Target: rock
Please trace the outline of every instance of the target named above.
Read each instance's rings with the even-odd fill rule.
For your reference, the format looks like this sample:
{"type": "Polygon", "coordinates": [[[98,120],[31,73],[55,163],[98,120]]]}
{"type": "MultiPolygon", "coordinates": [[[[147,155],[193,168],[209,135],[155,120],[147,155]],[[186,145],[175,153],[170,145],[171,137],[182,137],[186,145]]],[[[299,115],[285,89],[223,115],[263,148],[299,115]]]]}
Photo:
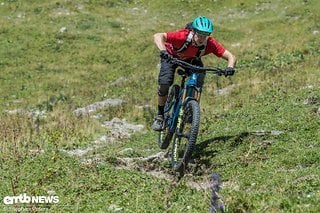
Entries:
{"type": "Polygon", "coordinates": [[[85,149],[66,150],[60,150],[68,154],[69,155],[73,155],[81,157],[85,155],[90,151],[94,149],[90,147],[89,147],[85,149]]]}
{"type": "Polygon", "coordinates": [[[89,114],[98,110],[107,108],[109,107],[118,106],[126,102],[122,101],[124,100],[118,99],[106,99],[106,100],[99,102],[94,103],[85,107],[76,109],[73,113],[77,116],[81,116],[84,115],[89,114]]]}
{"type": "Polygon", "coordinates": [[[117,212],[122,211],[122,208],[121,208],[114,204],[111,204],[108,209],[110,210],[108,211],[112,211],[117,212]]]}
{"type": "Polygon", "coordinates": [[[67,28],[68,27],[64,27],[60,28],[59,32],[62,33],[64,33],[68,31],[67,28]]]}
{"type": "Polygon", "coordinates": [[[145,127],[142,125],[138,125],[127,123],[125,119],[121,120],[118,118],[114,118],[110,121],[107,121],[102,124],[102,126],[107,128],[111,130],[111,136],[115,139],[117,139],[128,138],[132,133],[140,131],[145,127]]]}

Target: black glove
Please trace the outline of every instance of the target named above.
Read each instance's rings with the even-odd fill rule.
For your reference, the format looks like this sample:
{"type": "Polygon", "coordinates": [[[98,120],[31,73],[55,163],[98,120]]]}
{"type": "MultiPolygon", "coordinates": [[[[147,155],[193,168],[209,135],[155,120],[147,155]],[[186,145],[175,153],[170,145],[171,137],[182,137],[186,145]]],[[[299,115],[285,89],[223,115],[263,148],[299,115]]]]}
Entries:
{"type": "Polygon", "coordinates": [[[231,67],[227,67],[224,71],[224,75],[227,76],[231,76],[235,73],[235,69],[231,67]]]}
{"type": "Polygon", "coordinates": [[[165,50],[161,50],[160,52],[160,56],[161,58],[166,60],[169,61],[174,57],[165,50]]]}

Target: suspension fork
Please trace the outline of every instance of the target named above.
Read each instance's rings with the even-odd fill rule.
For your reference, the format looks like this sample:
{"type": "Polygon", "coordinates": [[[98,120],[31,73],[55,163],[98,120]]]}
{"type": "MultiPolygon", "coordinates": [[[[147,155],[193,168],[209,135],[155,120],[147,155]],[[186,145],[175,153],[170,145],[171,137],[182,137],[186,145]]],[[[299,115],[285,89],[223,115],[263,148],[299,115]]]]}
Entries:
{"type": "Polygon", "coordinates": [[[181,83],[180,88],[183,88],[183,92],[181,100],[182,104],[183,103],[186,97],[186,94],[187,90],[185,82],[186,76],[184,75],[183,74],[181,83]]]}
{"type": "Polygon", "coordinates": [[[200,103],[201,93],[201,88],[195,86],[193,87],[194,93],[193,97],[196,101],[197,100],[198,103],[200,103]]]}
{"type": "Polygon", "coordinates": [[[186,99],[190,98],[196,100],[198,102],[200,102],[201,94],[201,88],[198,87],[194,85],[188,85],[190,86],[185,86],[183,96],[183,101],[184,103],[186,99]]]}

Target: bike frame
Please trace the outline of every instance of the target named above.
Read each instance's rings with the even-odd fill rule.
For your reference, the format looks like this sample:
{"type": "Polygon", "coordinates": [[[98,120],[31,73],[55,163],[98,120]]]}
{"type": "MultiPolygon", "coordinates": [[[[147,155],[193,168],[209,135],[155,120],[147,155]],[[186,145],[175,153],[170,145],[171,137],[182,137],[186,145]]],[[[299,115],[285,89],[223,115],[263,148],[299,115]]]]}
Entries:
{"type": "Polygon", "coordinates": [[[201,72],[211,71],[216,74],[219,75],[225,74],[223,70],[219,68],[209,67],[200,67],[175,58],[166,58],[170,63],[178,65],[176,70],[182,77],[180,88],[178,85],[173,85],[170,90],[169,98],[166,102],[164,111],[165,117],[163,131],[160,130],[158,142],[161,149],[167,149],[173,136],[172,153],[172,158],[171,160],[173,169],[183,175],[185,169],[192,154],[197,138],[200,122],[200,109],[199,104],[201,93],[201,88],[197,87],[198,79],[201,72]],[[179,155],[183,154],[183,156],[179,155]]]}
{"type": "Polygon", "coordinates": [[[174,100],[172,105],[165,109],[165,113],[169,112],[173,106],[173,108],[172,119],[170,123],[169,130],[171,133],[175,132],[177,126],[179,126],[179,115],[182,115],[183,113],[182,109],[181,109],[183,105],[187,104],[188,101],[193,100],[199,101],[200,97],[200,90],[197,86],[198,73],[193,73],[189,76],[185,73],[183,74],[182,75],[182,79],[178,98],[174,100]],[[185,83],[186,79],[188,79],[187,83],[185,83]]]}
{"type": "Polygon", "coordinates": [[[165,118],[165,125],[167,125],[169,133],[174,133],[179,122],[179,117],[181,118],[180,114],[184,114],[181,108],[191,100],[195,100],[199,102],[201,94],[201,88],[197,87],[198,74],[206,71],[210,71],[218,75],[222,75],[225,74],[223,70],[219,68],[209,67],[202,67],[191,64],[173,57],[170,61],[172,63],[178,65],[177,71],[182,77],[178,98],[173,101],[172,104],[164,109],[165,114],[169,112],[173,107],[171,119],[170,117],[165,118]],[[184,82],[188,79],[187,83],[184,82]]]}

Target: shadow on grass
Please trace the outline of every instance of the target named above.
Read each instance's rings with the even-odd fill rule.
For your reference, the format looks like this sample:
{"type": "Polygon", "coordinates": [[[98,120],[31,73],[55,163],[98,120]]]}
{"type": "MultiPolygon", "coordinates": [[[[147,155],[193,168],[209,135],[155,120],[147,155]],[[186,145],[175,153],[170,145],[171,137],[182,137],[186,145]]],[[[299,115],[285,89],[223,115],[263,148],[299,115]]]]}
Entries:
{"type": "Polygon", "coordinates": [[[235,147],[241,144],[245,139],[251,135],[253,134],[249,132],[243,132],[235,136],[221,136],[213,138],[208,139],[197,144],[196,149],[197,153],[198,151],[200,155],[212,154],[211,152],[205,151],[209,144],[218,143],[225,143],[230,140],[233,139],[231,143],[231,147],[235,147]]]}
{"type": "Polygon", "coordinates": [[[252,134],[251,132],[243,132],[239,134],[234,136],[229,135],[227,136],[222,136],[211,138],[201,142],[197,143],[196,147],[193,154],[193,159],[199,163],[197,164],[200,164],[208,168],[208,167],[213,166],[222,166],[220,165],[212,165],[210,158],[211,158],[218,154],[218,151],[215,149],[208,149],[207,146],[208,148],[211,144],[224,143],[231,142],[230,147],[234,148],[238,146],[243,143],[244,140],[252,134]]]}

